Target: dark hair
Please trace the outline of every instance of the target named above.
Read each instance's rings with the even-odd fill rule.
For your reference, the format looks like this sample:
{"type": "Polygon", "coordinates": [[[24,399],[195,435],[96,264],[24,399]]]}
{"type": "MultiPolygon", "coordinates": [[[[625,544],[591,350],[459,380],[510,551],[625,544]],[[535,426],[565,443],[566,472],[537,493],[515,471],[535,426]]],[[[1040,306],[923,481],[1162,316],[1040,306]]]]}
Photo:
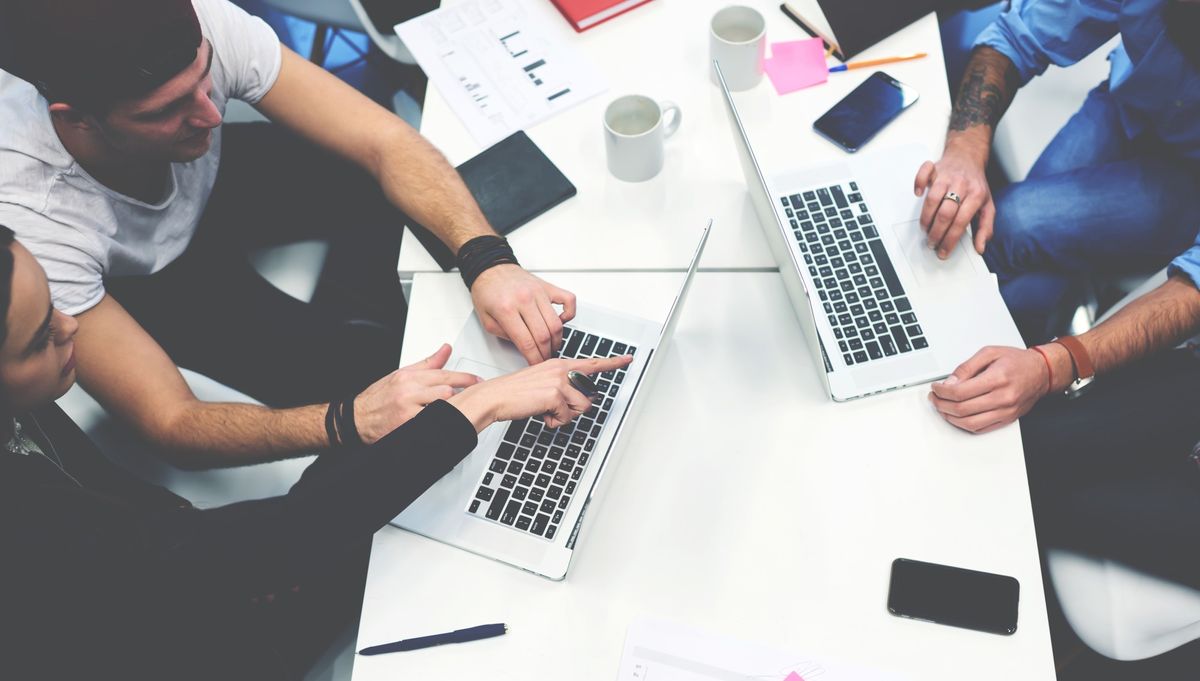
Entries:
{"type": "MultiPolygon", "coordinates": [[[[11,246],[15,236],[13,230],[4,225],[0,225],[0,346],[5,341],[9,330],[7,326],[7,313],[11,305],[14,264],[14,259],[11,246]]],[[[12,438],[12,411],[9,406],[2,386],[0,386],[0,438],[6,441],[12,438]]]]}
{"type": "Polygon", "coordinates": [[[4,225],[0,225],[0,346],[6,340],[8,331],[7,322],[7,313],[11,304],[13,272],[14,268],[14,260],[11,247],[15,237],[14,231],[4,225]]]}

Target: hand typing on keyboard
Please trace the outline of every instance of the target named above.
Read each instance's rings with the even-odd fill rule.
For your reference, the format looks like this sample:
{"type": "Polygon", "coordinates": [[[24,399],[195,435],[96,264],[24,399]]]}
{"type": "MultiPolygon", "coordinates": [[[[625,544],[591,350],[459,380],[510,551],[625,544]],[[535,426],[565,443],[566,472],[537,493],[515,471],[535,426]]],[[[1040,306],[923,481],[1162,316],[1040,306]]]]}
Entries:
{"type": "Polygon", "coordinates": [[[578,371],[589,375],[620,369],[629,365],[633,358],[626,355],[606,358],[576,359],[552,359],[511,374],[476,384],[447,400],[462,412],[475,426],[478,433],[494,422],[517,420],[540,415],[547,428],[556,428],[571,421],[591,408],[593,402],[571,385],[567,372],[578,371]]]}
{"type": "Polygon", "coordinates": [[[471,288],[471,297],[485,330],[492,335],[511,341],[531,366],[552,357],[562,344],[562,325],[575,317],[576,301],[574,294],[545,282],[516,265],[498,265],[481,273],[471,288]],[[553,304],[561,305],[563,309],[561,315],[555,311],[553,304]]]}

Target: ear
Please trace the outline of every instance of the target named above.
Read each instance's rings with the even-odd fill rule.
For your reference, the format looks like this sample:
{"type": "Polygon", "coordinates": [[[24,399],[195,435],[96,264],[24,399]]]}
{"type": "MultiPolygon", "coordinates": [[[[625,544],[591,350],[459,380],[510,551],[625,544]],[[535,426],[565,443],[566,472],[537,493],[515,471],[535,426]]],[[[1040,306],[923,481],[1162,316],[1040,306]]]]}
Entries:
{"type": "Polygon", "coordinates": [[[58,102],[50,104],[49,111],[52,118],[58,123],[83,130],[90,131],[96,129],[96,121],[92,115],[67,103],[58,102]]]}

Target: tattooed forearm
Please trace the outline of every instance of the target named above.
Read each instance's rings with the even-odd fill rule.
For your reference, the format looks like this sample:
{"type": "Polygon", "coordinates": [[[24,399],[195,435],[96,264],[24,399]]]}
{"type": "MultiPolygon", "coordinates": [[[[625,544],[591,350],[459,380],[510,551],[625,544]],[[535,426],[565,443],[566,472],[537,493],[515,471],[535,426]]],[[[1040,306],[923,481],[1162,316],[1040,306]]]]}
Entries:
{"type": "Polygon", "coordinates": [[[1011,102],[1019,85],[1019,75],[1011,60],[995,50],[987,47],[980,47],[973,52],[961,84],[950,122],[950,131],[963,131],[981,125],[994,128],[1011,102]]]}

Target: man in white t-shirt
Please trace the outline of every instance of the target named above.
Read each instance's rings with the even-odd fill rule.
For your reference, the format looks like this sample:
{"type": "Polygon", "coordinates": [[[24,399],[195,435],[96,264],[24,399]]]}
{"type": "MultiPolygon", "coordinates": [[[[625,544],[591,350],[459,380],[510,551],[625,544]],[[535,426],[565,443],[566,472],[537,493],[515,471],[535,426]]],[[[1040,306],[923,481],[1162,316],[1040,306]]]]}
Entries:
{"type": "Polygon", "coordinates": [[[394,268],[406,215],[435,233],[460,259],[478,313],[488,331],[512,340],[531,364],[550,357],[561,342],[561,324],[574,316],[574,296],[526,272],[492,229],[460,177],[439,153],[403,121],[283,46],[267,25],[225,0],[5,0],[0,15],[0,223],[10,226],[46,268],[56,308],[79,319],[76,356],[80,380],[92,394],[186,466],[236,465],[289,456],[329,445],[331,437],[326,402],[351,398],[358,432],[368,443],[389,432],[429,402],[476,380],[474,376],[441,370],[450,351],[444,346],[417,370],[390,372],[397,366],[405,308],[394,268]],[[259,246],[316,237],[329,239],[340,276],[324,276],[312,304],[303,304],[271,287],[249,267],[245,251],[259,246]],[[198,402],[189,390],[176,365],[194,368],[266,402],[270,407],[198,402]],[[222,130],[222,115],[229,99],[244,99],[275,124],[222,130]]]}

